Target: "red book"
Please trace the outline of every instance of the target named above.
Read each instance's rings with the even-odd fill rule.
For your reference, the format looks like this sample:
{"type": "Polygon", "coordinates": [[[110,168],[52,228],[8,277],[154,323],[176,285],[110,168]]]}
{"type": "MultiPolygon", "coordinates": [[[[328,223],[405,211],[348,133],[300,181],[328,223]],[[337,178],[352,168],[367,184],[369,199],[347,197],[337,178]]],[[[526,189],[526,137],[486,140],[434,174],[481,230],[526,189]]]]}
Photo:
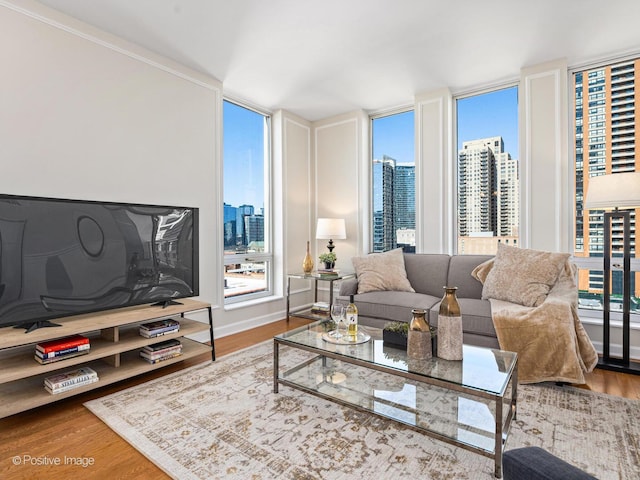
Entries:
{"type": "Polygon", "coordinates": [[[48,353],[66,349],[79,346],[80,345],[89,344],[89,338],[79,335],[74,335],[69,337],[54,340],[37,344],[36,347],[37,350],[43,353],[48,353]]]}

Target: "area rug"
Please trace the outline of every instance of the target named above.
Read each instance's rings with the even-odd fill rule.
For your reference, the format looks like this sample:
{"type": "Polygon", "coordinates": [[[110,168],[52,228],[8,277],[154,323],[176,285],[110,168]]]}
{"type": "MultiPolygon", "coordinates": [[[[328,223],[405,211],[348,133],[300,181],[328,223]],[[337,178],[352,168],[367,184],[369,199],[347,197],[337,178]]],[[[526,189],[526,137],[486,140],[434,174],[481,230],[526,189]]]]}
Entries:
{"type": "MultiPolygon", "coordinates": [[[[491,459],[431,438],[394,422],[368,414],[283,386],[278,394],[273,393],[273,342],[266,342],[212,362],[204,363],[128,389],[85,403],[86,407],[171,477],[182,480],[193,479],[399,479],[403,478],[446,479],[494,479],[494,463],[491,459]]],[[[518,415],[506,444],[506,450],[529,445],[540,446],[602,480],[640,479],[640,402],[553,384],[519,386],[518,415]]],[[[309,353],[283,347],[280,364],[296,362],[309,353]]]]}

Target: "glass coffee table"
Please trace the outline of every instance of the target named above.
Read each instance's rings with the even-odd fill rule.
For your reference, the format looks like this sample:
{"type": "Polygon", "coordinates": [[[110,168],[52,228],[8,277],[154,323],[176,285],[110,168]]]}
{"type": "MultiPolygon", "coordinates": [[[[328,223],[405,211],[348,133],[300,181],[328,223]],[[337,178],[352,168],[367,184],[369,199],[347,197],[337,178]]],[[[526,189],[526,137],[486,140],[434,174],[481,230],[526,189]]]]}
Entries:
{"type": "Polygon", "coordinates": [[[407,357],[405,350],[384,344],[381,329],[359,326],[360,330],[372,337],[364,343],[342,344],[326,341],[326,334],[333,328],[330,321],[318,321],[274,337],[274,393],[278,393],[279,385],[289,386],[323,398],[395,421],[435,438],[494,459],[496,478],[502,478],[502,454],[517,408],[517,353],[464,345],[463,361],[451,361],[438,358],[415,360],[407,357]],[[284,372],[281,366],[289,349],[284,347],[310,352],[284,372]]]}

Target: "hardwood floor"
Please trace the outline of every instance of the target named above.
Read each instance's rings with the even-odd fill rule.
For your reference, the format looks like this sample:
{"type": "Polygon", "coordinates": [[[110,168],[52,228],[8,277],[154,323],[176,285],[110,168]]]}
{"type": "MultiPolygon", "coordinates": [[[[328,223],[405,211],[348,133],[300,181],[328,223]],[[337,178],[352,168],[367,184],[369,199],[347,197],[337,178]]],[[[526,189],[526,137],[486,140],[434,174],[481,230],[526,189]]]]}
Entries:
{"type": "MultiPolygon", "coordinates": [[[[50,480],[65,480],[71,478],[96,479],[168,479],[168,476],[122,439],[83,406],[84,402],[208,360],[208,355],[203,356],[131,379],[0,420],[0,431],[3,439],[0,445],[0,477],[4,480],[46,478],[50,480]],[[62,462],[89,463],[89,465],[59,465],[43,464],[58,460],[62,462]]],[[[288,325],[284,320],[216,340],[216,354],[217,358],[272,338],[276,334],[306,324],[308,320],[292,318],[288,325]]],[[[633,399],[640,399],[640,376],[623,374],[596,369],[588,376],[588,383],[581,387],[596,391],[633,399]]]]}

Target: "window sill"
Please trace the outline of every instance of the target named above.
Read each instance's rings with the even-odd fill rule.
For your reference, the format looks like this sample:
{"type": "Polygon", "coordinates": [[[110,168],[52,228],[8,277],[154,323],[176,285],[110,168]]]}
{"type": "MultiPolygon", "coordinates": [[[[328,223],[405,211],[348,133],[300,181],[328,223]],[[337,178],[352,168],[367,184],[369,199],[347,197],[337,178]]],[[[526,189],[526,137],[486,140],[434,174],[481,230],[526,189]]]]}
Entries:
{"type": "Polygon", "coordinates": [[[224,305],[224,311],[232,311],[244,308],[248,308],[254,306],[272,302],[280,301],[285,298],[281,295],[270,295],[272,296],[267,296],[233,303],[224,305]]]}

